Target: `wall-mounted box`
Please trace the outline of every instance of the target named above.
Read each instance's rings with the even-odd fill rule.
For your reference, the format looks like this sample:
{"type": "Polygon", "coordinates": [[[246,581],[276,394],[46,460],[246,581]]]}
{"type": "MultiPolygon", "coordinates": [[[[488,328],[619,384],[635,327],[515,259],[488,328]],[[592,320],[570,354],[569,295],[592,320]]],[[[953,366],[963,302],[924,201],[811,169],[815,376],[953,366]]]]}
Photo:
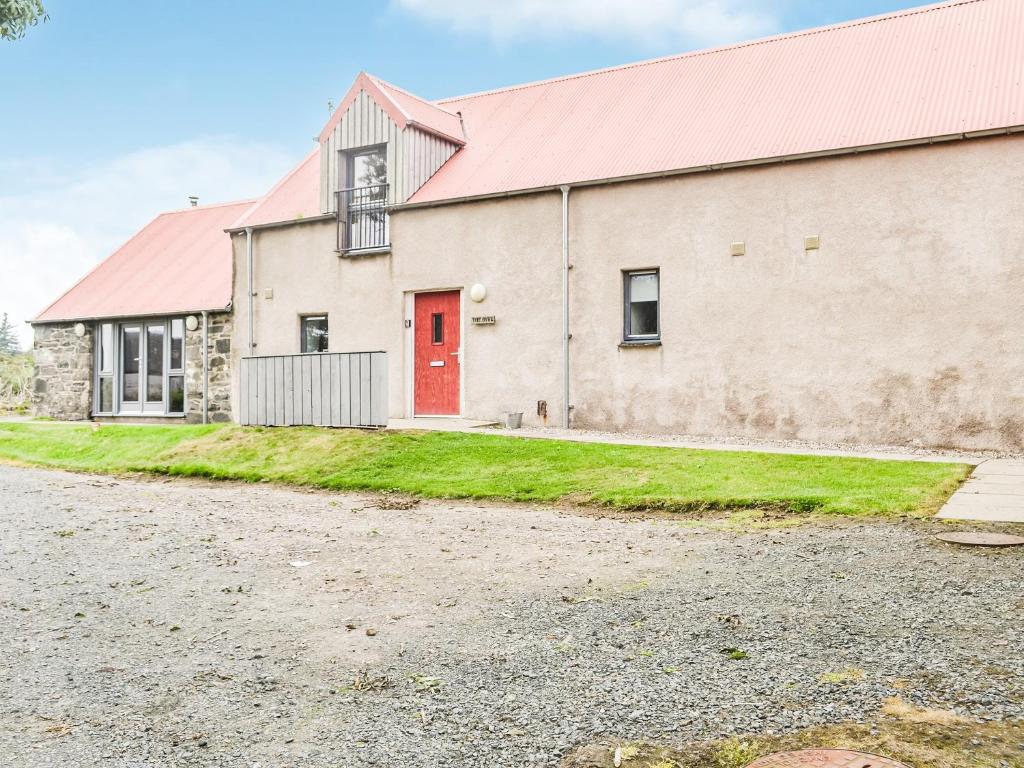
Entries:
{"type": "Polygon", "coordinates": [[[740,241],[731,243],[730,250],[730,255],[734,257],[741,256],[745,256],[745,242],[740,241]]]}
{"type": "Polygon", "coordinates": [[[816,250],[820,249],[820,236],[816,235],[804,237],[804,247],[805,251],[816,250]]]}

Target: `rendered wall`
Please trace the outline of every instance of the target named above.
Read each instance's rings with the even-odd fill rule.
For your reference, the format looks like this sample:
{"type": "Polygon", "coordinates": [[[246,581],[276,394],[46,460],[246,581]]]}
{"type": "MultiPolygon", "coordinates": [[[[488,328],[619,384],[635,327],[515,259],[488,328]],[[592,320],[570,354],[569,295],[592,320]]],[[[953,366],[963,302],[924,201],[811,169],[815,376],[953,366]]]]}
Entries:
{"type": "Polygon", "coordinates": [[[1024,440],[1024,136],[955,143],[581,190],[574,194],[572,210],[573,285],[573,400],[577,426],[625,430],[1020,451],[1024,440]],[[622,268],[661,267],[662,347],[620,348],[622,268]],[[804,252],[806,235],[820,235],[821,249],[804,252]],[[746,256],[730,257],[730,242],[745,241],[746,256]]]}
{"type": "MultiPolygon", "coordinates": [[[[1007,450],[1024,450],[1024,136],[1013,136],[577,189],[570,196],[572,401],[575,426],[632,431],[1007,450]],[[622,348],[622,269],[661,268],[662,346],[622,348]],[[804,251],[806,235],[820,236],[821,249],[804,251]],[[730,243],[744,241],[747,255],[730,257],[730,243]]],[[[488,297],[481,305],[464,299],[464,416],[491,420],[507,410],[522,410],[528,423],[541,424],[536,401],[546,401],[551,422],[558,419],[561,388],[561,194],[549,193],[396,212],[392,217],[392,254],[358,259],[338,258],[333,222],[311,222],[255,232],[256,354],[297,353],[300,313],[328,312],[331,351],[388,351],[391,416],[409,414],[407,295],[414,291],[486,285],[488,297]],[[472,315],[495,315],[494,326],[470,326],[472,315]]],[[[247,329],[244,236],[235,236],[235,357],[245,349],[247,329]]]]}

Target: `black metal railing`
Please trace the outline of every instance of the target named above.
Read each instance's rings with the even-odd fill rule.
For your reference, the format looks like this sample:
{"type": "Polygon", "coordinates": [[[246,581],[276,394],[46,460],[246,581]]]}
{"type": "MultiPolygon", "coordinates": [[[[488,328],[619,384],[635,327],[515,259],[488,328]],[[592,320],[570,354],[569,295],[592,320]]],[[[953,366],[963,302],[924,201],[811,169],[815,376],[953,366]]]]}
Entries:
{"type": "Polygon", "coordinates": [[[387,208],[388,194],[388,183],[344,189],[336,192],[338,232],[337,242],[339,253],[388,247],[389,243],[389,224],[387,208]]]}

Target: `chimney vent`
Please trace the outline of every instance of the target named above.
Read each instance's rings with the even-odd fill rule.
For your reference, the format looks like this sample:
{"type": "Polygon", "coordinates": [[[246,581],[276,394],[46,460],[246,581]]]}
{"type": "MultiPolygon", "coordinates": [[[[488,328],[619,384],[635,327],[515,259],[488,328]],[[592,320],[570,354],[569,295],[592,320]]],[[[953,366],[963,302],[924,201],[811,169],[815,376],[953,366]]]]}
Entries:
{"type": "Polygon", "coordinates": [[[191,207],[197,207],[199,200],[198,196],[191,195],[188,198],[191,207]]]}

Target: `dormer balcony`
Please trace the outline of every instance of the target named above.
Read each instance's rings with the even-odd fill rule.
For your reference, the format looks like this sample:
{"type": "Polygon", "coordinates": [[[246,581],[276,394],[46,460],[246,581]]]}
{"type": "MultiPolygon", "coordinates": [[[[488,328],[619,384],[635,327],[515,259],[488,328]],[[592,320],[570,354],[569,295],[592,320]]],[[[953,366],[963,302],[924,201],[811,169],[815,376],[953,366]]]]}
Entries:
{"type": "Polygon", "coordinates": [[[390,248],[388,203],[389,184],[377,184],[367,186],[347,188],[337,191],[337,251],[343,255],[355,255],[385,251],[390,248]]]}

